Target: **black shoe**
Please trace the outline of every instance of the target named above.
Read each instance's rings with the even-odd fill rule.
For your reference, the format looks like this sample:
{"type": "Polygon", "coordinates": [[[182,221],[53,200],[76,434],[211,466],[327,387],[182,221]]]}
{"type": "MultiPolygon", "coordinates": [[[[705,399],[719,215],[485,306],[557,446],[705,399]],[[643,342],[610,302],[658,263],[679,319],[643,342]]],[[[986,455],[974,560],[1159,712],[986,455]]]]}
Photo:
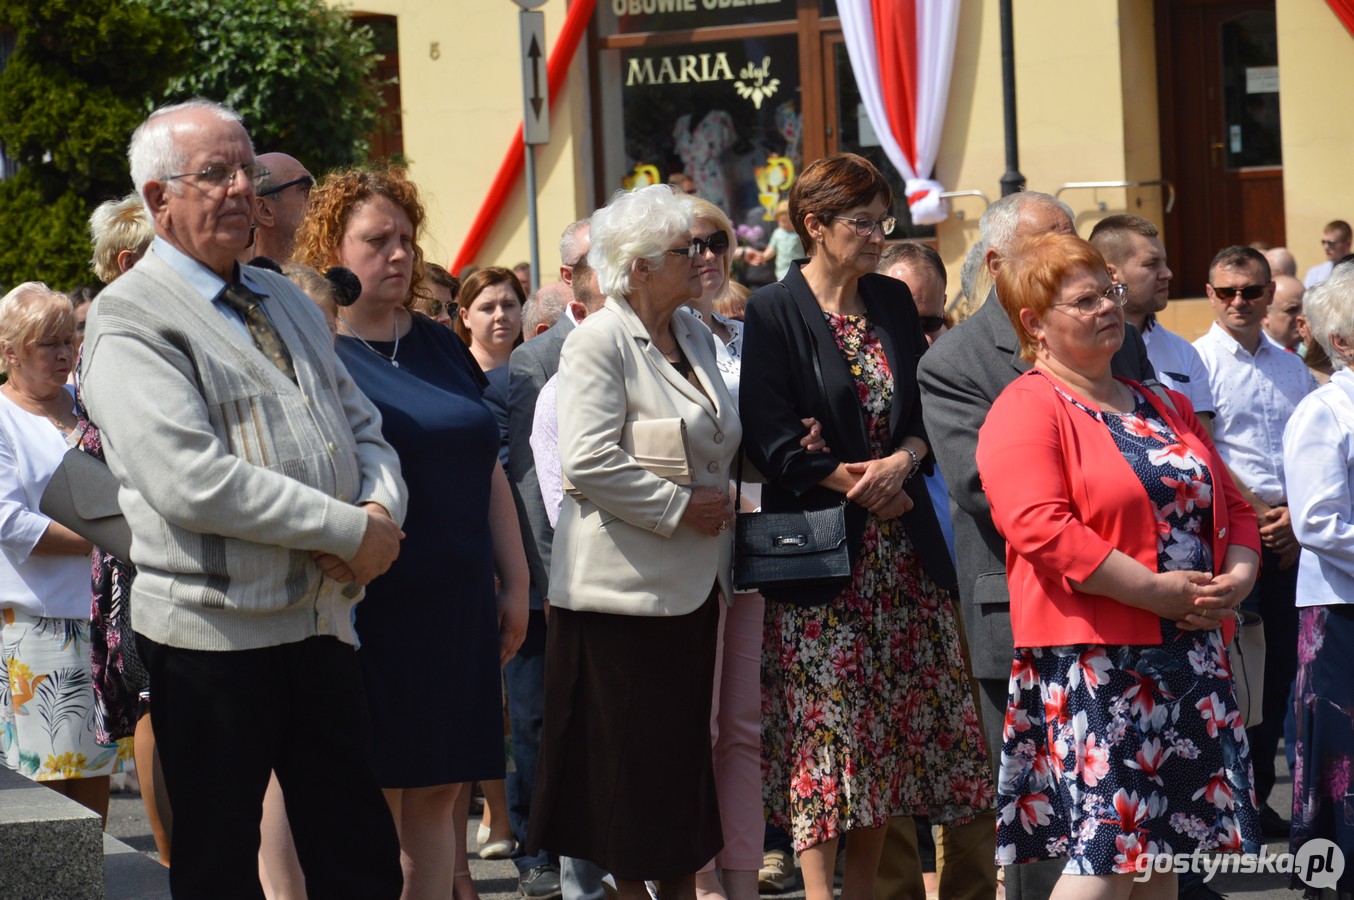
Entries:
{"type": "Polygon", "coordinates": [[[1259,809],[1258,817],[1262,835],[1267,838],[1290,838],[1291,827],[1290,822],[1284,819],[1272,808],[1265,804],[1259,809]]]}
{"type": "Polygon", "coordinates": [[[521,874],[519,881],[519,893],[528,900],[560,900],[562,894],[559,870],[555,865],[546,865],[534,867],[521,874]]]}
{"type": "Polygon", "coordinates": [[[1182,887],[1179,894],[1179,900],[1225,900],[1225,896],[1215,890],[1206,883],[1200,882],[1187,888],[1182,887]]]}

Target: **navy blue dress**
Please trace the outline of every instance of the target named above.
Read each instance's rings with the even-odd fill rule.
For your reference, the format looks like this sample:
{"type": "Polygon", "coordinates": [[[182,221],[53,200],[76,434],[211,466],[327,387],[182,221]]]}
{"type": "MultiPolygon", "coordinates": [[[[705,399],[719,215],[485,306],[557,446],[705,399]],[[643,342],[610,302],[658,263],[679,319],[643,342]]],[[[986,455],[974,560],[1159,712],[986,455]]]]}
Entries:
{"type": "Polygon", "coordinates": [[[373,581],[355,612],[360,662],[373,724],[380,785],[391,789],[503,778],[505,765],[497,619],[489,515],[491,476],[499,445],[498,424],[480,397],[486,380],[464,344],[445,328],[415,314],[411,331],[398,342],[397,369],[388,359],[395,345],[340,336],[335,349],[357,384],[381,411],[384,435],[398,453],[410,496],[400,555],[388,572],[373,581]]]}

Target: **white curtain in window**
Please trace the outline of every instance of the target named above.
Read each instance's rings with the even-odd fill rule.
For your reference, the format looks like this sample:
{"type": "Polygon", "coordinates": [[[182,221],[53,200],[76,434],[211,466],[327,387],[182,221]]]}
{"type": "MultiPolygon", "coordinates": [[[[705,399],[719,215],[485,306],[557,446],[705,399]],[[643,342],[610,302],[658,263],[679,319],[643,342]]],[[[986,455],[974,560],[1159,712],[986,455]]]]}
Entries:
{"type": "Polygon", "coordinates": [[[838,0],[837,4],[849,57],[865,110],[887,156],[905,178],[905,190],[913,221],[918,224],[936,224],[948,218],[949,204],[939,196],[944,187],[931,178],[939,150],[954,57],[960,7],[960,0],[838,0]]]}

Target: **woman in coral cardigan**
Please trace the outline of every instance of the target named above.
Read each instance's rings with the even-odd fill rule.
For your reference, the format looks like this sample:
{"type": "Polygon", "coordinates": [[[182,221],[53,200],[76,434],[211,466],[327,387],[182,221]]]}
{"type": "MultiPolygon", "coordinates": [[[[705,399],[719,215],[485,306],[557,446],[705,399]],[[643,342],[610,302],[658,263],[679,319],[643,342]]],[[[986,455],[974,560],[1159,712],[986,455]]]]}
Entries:
{"type": "Polygon", "coordinates": [[[1054,857],[1069,858],[1053,898],[1175,897],[1174,874],[1133,882],[1155,854],[1258,849],[1260,834],[1250,776],[1250,754],[1234,694],[1226,647],[1238,607],[1257,575],[1259,537],[1255,519],[1182,395],[1168,391],[1166,401],[1136,383],[1110,375],[1110,359],[1123,340],[1122,287],[1112,284],[1101,255],[1084,240],[1050,233],[1027,242],[997,273],[997,291],[1034,369],[1013,382],[996,401],[979,435],[977,460],[996,526],[1005,535],[1015,649],[998,792],[997,862],[1004,865],[1054,857]]]}

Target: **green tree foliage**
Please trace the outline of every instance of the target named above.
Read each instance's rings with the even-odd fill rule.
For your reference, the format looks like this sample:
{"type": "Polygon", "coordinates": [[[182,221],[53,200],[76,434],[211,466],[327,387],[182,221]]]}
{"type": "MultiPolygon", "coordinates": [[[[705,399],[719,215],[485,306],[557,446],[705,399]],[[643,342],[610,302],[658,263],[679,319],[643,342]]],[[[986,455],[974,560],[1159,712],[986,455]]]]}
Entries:
{"type": "Polygon", "coordinates": [[[378,61],[372,33],[366,26],[355,25],[345,10],[328,7],[323,0],[139,0],[157,12],[182,22],[193,37],[196,58],[171,81],[166,95],[171,101],[201,96],[217,100],[241,112],[258,152],[279,151],[292,154],[314,172],[365,161],[369,137],[382,106],[378,87],[371,76],[378,61]]]}
{"type": "Polygon", "coordinates": [[[0,20],[15,31],[15,49],[0,77],[0,140],[22,168],[0,187],[0,282],[3,286],[38,278],[62,289],[89,282],[87,220],[94,204],[126,192],[130,183],[125,156],[128,136],[150,107],[150,98],[163,92],[168,74],[187,62],[188,36],[180,24],[122,0],[0,0],[0,20]]]}
{"type": "Polygon", "coordinates": [[[21,167],[17,175],[0,186],[0,288],[36,278],[64,290],[90,281],[87,219],[98,202],[125,194],[131,188],[126,156],[127,142],[136,125],[156,106],[201,95],[239,110],[259,152],[270,150],[291,153],[316,172],[366,160],[368,138],[381,111],[379,87],[371,76],[378,61],[370,28],[355,25],[344,10],[330,8],[323,0],[0,0],[0,23],[15,31],[15,49],[0,77],[0,141],[21,167]]]}

